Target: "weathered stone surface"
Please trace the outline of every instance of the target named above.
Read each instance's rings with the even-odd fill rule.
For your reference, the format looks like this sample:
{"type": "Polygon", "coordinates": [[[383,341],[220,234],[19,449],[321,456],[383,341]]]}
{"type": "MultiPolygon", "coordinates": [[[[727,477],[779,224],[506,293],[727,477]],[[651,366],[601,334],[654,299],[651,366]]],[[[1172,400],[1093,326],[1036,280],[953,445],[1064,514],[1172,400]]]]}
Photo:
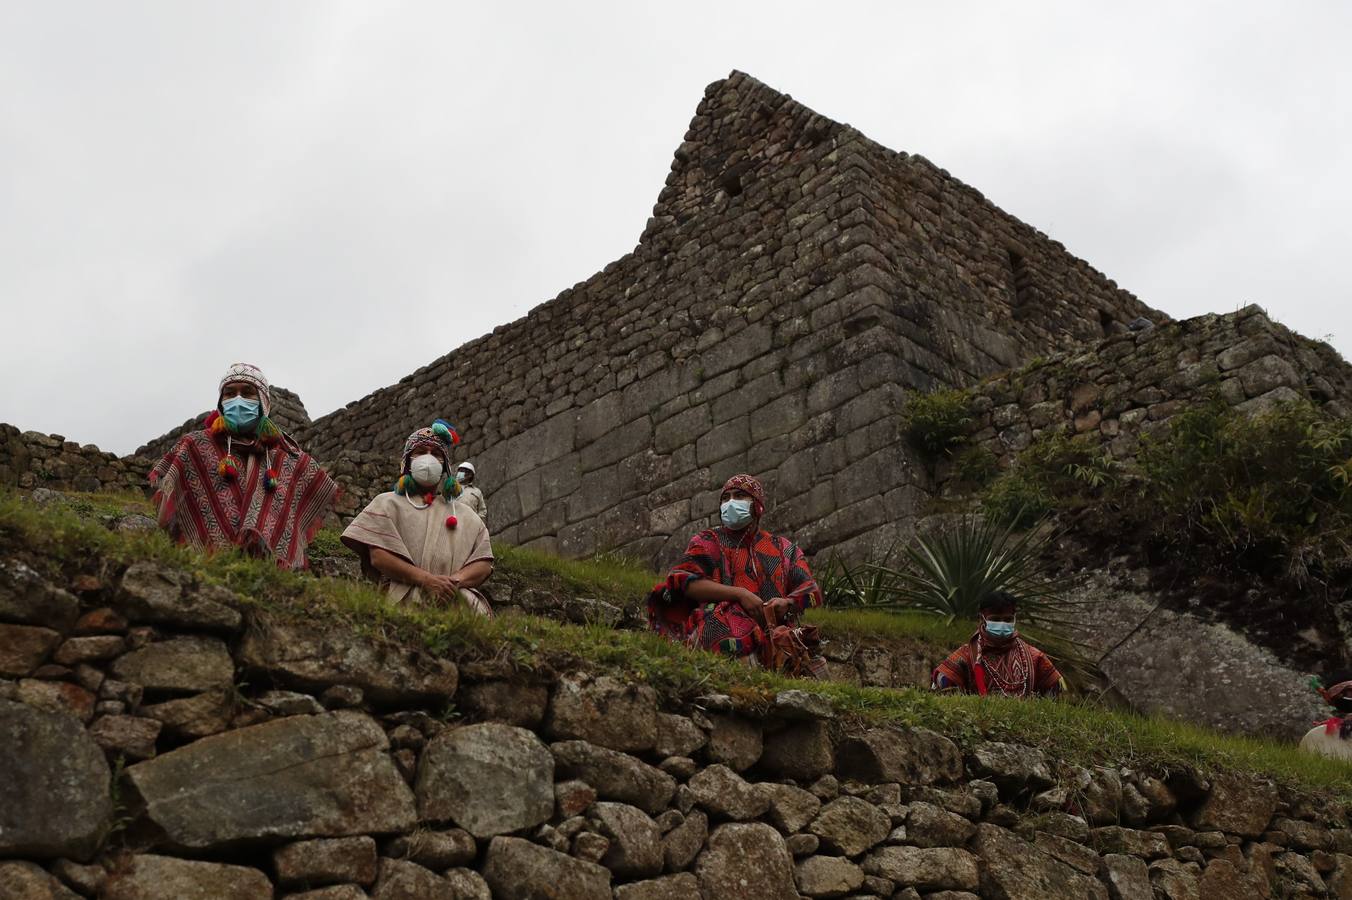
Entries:
{"type": "Polygon", "coordinates": [[[290,691],[272,690],[264,693],[253,701],[257,706],[276,716],[307,715],[324,713],[324,708],[313,695],[290,691]]]}
{"type": "Polygon", "coordinates": [[[786,837],[785,844],[791,855],[796,858],[814,855],[820,848],[820,840],[816,835],[809,833],[795,833],[786,837]]]}
{"type": "Polygon", "coordinates": [[[1016,793],[1025,789],[1040,790],[1051,786],[1055,781],[1046,755],[1031,747],[1000,742],[983,742],[973,749],[970,763],[975,773],[994,782],[999,788],[1002,795],[1016,793]]]}
{"type": "Polygon", "coordinates": [[[662,836],[656,824],[643,811],[627,804],[608,802],[597,802],[591,814],[600,825],[600,832],[610,840],[610,846],[601,862],[616,876],[623,879],[643,878],[661,873],[664,863],[662,836]]]}
{"type": "Polygon", "coordinates": [[[450,885],[456,900],[494,900],[491,890],[483,877],[477,872],[468,868],[459,867],[450,869],[444,872],[443,876],[450,885]]]}
{"type": "Polygon", "coordinates": [[[963,774],[963,757],[956,745],[947,738],[926,729],[893,730],[889,729],[875,729],[843,741],[837,752],[837,774],[844,778],[871,783],[894,782],[925,785],[959,780],[963,774]]]}
{"type": "Polygon", "coordinates": [[[272,855],[277,881],[284,887],[316,886],[349,882],[368,886],[376,880],[378,859],[375,841],[367,835],[354,837],[321,839],[297,842],[277,849],[272,855]]]}
{"type": "Polygon", "coordinates": [[[1199,900],[1198,881],[1198,869],[1196,865],[1182,862],[1176,859],[1163,859],[1151,863],[1148,868],[1155,897],[1159,900],[1199,900]]]}
{"type": "Polygon", "coordinates": [[[438,870],[465,865],[473,861],[477,853],[477,845],[472,835],[462,829],[453,828],[445,830],[430,830],[420,829],[410,834],[394,838],[386,848],[386,855],[399,859],[406,859],[429,869],[438,870]]]}
{"type": "MultiPolygon", "coordinates": [[[[1120,854],[1106,854],[1103,858],[1103,878],[1107,885],[1110,900],[1152,900],[1153,892],[1146,863],[1141,858],[1120,854]]],[[[1237,900],[1236,896],[1225,900],[1237,900]]]]}
{"type": "Polygon", "coordinates": [[[497,723],[484,723],[444,731],[427,744],[418,769],[417,794],[419,816],[422,821],[452,821],[479,839],[529,828],[548,820],[554,811],[554,757],[534,733],[521,728],[497,723]]]}
{"type": "Polygon", "coordinates": [[[85,663],[98,662],[114,658],[125,649],[125,640],[119,635],[103,635],[71,638],[63,642],[53,655],[52,661],[57,664],[70,667],[85,663]]]}
{"type": "Polygon", "coordinates": [[[267,877],[256,869],[239,866],[187,860],[158,855],[140,854],[131,857],[122,867],[112,873],[105,884],[103,900],[204,900],[273,900],[273,887],[267,877]]]}
{"type": "Polygon", "coordinates": [[[110,771],[102,751],[73,718],[0,699],[0,807],[0,855],[45,859],[63,856],[86,861],[95,851],[111,818],[110,771]]]}
{"type": "Polygon", "coordinates": [[[49,583],[36,571],[22,562],[13,559],[0,561],[0,621],[51,628],[64,633],[71,629],[79,614],[79,601],[74,595],[49,583]]]}
{"type": "MultiPolygon", "coordinates": [[[[1265,879],[1257,872],[1245,871],[1230,860],[1217,858],[1209,861],[1197,885],[1198,900],[1236,900],[1249,897],[1265,897],[1269,893],[1265,879]]],[[[1328,883],[1332,896],[1342,898],[1350,895],[1346,889],[1338,889],[1331,879],[1328,883]]],[[[1152,900],[1147,879],[1147,891],[1139,896],[1152,900]]],[[[1135,900],[1135,897],[1125,897],[1121,900],[1135,900]]]]}
{"type": "Polygon", "coordinates": [[[683,872],[665,877],[620,886],[615,889],[614,900],[702,900],[697,879],[692,873],[683,872]]]}
{"type": "Polygon", "coordinates": [[[886,846],[873,851],[864,858],[862,867],[867,874],[888,879],[900,885],[911,886],[923,891],[956,890],[974,891],[978,889],[979,877],[977,858],[966,850],[955,848],[921,848],[906,846],[886,846]]]}
{"type": "Polygon", "coordinates": [[[754,765],[761,755],[763,748],[762,728],[759,724],[738,716],[710,715],[710,731],[705,753],[711,762],[724,764],[735,771],[740,772],[754,765]]]}
{"type": "Polygon", "coordinates": [[[582,672],[561,676],[553,692],[545,720],[545,734],[555,740],[581,740],[618,751],[637,752],[654,749],[657,738],[657,705],[655,691],[646,685],[626,684],[611,676],[593,676],[582,672]]]}
{"type": "MultiPolygon", "coordinates": [[[[100,864],[80,864],[68,859],[60,859],[51,865],[51,873],[80,894],[91,897],[99,894],[107,878],[107,870],[100,864]]],[[[4,879],[0,876],[0,884],[4,884],[4,879]]]]}
{"type": "Polygon", "coordinates": [[[386,858],[380,861],[379,879],[371,896],[378,900],[460,900],[450,882],[431,871],[411,862],[386,858]]]}
{"type": "Polygon", "coordinates": [[[769,808],[770,798],[758,785],[750,784],[724,765],[711,765],[702,770],[690,779],[688,786],[698,803],[714,816],[739,821],[757,818],[769,808]]]}
{"type": "Polygon", "coordinates": [[[497,680],[461,686],[456,696],[456,703],[470,715],[480,720],[501,722],[525,728],[535,729],[542,721],[546,711],[549,695],[548,689],[543,685],[530,685],[497,680]]]}
{"type": "Polygon", "coordinates": [[[662,840],[662,846],[666,871],[673,872],[688,868],[704,845],[708,835],[708,818],[701,810],[691,810],[685,817],[683,822],[665,835],[662,840]]]}
{"type": "Polygon", "coordinates": [[[778,692],[775,697],[774,711],[777,715],[787,719],[829,719],[835,716],[834,707],[830,699],[820,694],[799,689],[788,689],[778,692]]]}
{"type": "Polygon", "coordinates": [[[859,798],[846,796],[837,798],[824,806],[809,826],[809,830],[820,838],[826,849],[848,856],[856,856],[866,851],[886,838],[891,828],[890,819],[882,810],[859,798]]]}
{"type": "Polygon", "coordinates": [[[966,818],[926,802],[913,802],[910,806],[906,821],[908,840],[919,847],[964,846],[974,832],[974,825],[966,818]]]}
{"type": "Polygon", "coordinates": [[[564,819],[580,815],[590,808],[597,799],[597,791],[581,779],[571,779],[565,781],[557,782],[554,787],[555,795],[555,814],[560,818],[564,819]]]}
{"type": "Polygon", "coordinates": [[[1162,858],[1170,855],[1170,847],[1166,838],[1162,835],[1155,832],[1143,831],[1115,826],[1106,826],[1094,830],[1092,838],[1094,844],[1102,853],[1117,853],[1137,856],[1146,860],[1162,858]]]}
{"type": "Polygon", "coordinates": [[[577,900],[611,900],[610,872],[602,866],[563,854],[518,838],[499,836],[492,839],[485,858],[482,874],[495,896],[517,900],[560,900],[565,897],[577,900]]]}
{"type": "Polygon", "coordinates": [[[78,685],[62,681],[51,681],[29,678],[20,680],[15,691],[14,698],[25,704],[45,711],[74,717],[82,722],[89,722],[94,714],[95,696],[89,691],[78,685]]]}
{"type": "Polygon", "coordinates": [[[800,831],[816,816],[823,802],[811,792],[791,785],[767,783],[761,785],[761,789],[769,796],[770,804],[768,819],[783,833],[790,834],[800,831]]]}
{"type": "Polygon", "coordinates": [[[1085,875],[1002,828],[988,824],[978,826],[972,846],[981,860],[981,893],[1018,900],[1107,900],[1107,891],[1101,882],[1085,875]]]}
{"type": "Polygon", "coordinates": [[[246,839],[325,837],[410,830],[416,820],[413,795],[390,759],[385,733],[373,719],[359,713],[345,711],[317,716],[290,717],[205,738],[127,769],[127,776],[146,804],[146,816],[163,830],[170,843],[187,848],[204,848],[246,839]]]}
{"type": "Polygon", "coordinates": [[[782,729],[765,736],[763,752],[760,761],[761,767],[777,775],[803,781],[814,779],[831,771],[834,765],[834,753],[828,725],[819,719],[793,723],[782,729]]]}
{"type": "Polygon", "coordinates": [[[690,757],[707,743],[707,735],[688,717],[659,712],[656,719],[657,725],[657,737],[654,749],[657,755],[664,757],[690,757]]]}
{"type": "Polygon", "coordinates": [[[770,826],[760,823],[731,823],[717,827],[709,837],[708,848],[696,861],[696,875],[705,897],[735,897],[741,900],[774,900],[795,895],[792,861],[780,835],[770,826]]]}
{"type": "Polygon", "coordinates": [[[27,676],[43,663],[62,642],[62,634],[52,629],[33,626],[0,624],[0,676],[17,677],[27,676]]]}
{"type": "Polygon", "coordinates": [[[156,751],[156,741],[162,726],[156,719],[124,715],[101,716],[88,728],[88,733],[102,749],[108,752],[121,755],[132,761],[144,760],[154,756],[156,751]]]}
{"type": "Polygon", "coordinates": [[[1214,830],[1230,832],[1247,837],[1256,837],[1266,830],[1276,810],[1278,800],[1277,789],[1270,783],[1258,782],[1233,776],[1218,776],[1213,778],[1211,791],[1192,817],[1192,826],[1200,830],[1214,830]]]}
{"type": "Polygon", "coordinates": [[[1083,844],[1042,831],[1037,831],[1034,835],[1033,843],[1039,850],[1087,875],[1094,876],[1098,874],[1102,866],[1102,860],[1098,852],[1083,844]]]}
{"type": "Polygon", "coordinates": [[[857,865],[844,858],[829,856],[810,856],[795,865],[795,882],[799,892],[810,897],[834,898],[843,896],[861,887],[865,878],[865,872],[857,865]]]}
{"type": "Polygon", "coordinates": [[[180,693],[193,693],[231,686],[234,680],[234,664],[223,642],[215,638],[197,637],[180,637],[150,644],[126,654],[112,663],[110,673],[117,679],[139,685],[149,691],[180,693]]]}
{"type": "Polygon", "coordinates": [[[603,798],[632,804],[654,816],[666,808],[676,790],[676,782],[669,775],[626,754],[581,741],[564,741],[551,744],[549,748],[555,759],[557,778],[579,778],[596,789],[598,795],[603,798]]]}
{"type": "Polygon", "coordinates": [[[295,893],[287,893],[282,900],[366,900],[369,896],[366,891],[356,885],[348,884],[331,886],[295,893]]]}
{"type": "Polygon", "coordinates": [[[302,624],[272,622],[265,631],[247,631],[239,651],[242,665],[296,689],[316,693],[336,684],[359,688],[366,699],[378,705],[411,705],[419,703],[443,703],[455,695],[459,672],[451,661],[354,634],[347,630],[331,630],[302,624]]]}
{"type": "Polygon", "coordinates": [[[24,861],[0,861],[0,900],[79,900],[79,895],[69,889],[54,877],[35,864],[24,861]]]}
{"type": "Polygon", "coordinates": [[[120,586],[119,607],[131,621],[166,625],[182,629],[235,632],[243,625],[240,611],[224,601],[234,600],[229,591],[215,587],[192,591],[184,573],[153,561],[139,561],[131,565],[124,574],[120,586]]]}
{"type": "Polygon", "coordinates": [[[190,697],[174,699],[142,707],[140,711],[142,715],[162,723],[165,733],[181,738],[197,739],[224,731],[229,725],[234,710],[230,693],[224,690],[206,692],[190,697]]]}

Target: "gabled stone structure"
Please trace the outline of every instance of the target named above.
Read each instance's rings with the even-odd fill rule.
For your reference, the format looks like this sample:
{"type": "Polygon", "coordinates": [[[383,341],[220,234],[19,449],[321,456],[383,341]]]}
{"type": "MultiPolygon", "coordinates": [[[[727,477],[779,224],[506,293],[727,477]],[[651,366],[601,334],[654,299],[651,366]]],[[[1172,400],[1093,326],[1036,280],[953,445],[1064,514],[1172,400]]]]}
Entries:
{"type": "Polygon", "coordinates": [[[632,252],[518,320],[317,421],[301,438],[320,459],[392,456],[409,430],[441,414],[461,425],[487,491],[496,538],[576,556],[615,548],[643,558],[670,558],[715,511],[717,486],[742,469],[762,475],[774,497],[773,526],[791,531],[808,550],[888,542],[907,529],[929,486],[899,438],[898,410],[906,390],[965,384],[1075,343],[1104,338],[1140,316],[1165,319],[1049,238],[1004,212],[923,158],[889,150],[739,72],[707,88],[639,244],[632,252]]]}

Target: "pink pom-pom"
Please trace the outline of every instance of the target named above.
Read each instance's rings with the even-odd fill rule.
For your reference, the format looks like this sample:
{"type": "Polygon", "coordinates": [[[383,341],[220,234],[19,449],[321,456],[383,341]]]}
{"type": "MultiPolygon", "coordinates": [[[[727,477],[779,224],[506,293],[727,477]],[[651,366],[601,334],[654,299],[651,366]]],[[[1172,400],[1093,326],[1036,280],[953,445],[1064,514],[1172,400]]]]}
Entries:
{"type": "Polygon", "coordinates": [[[448,529],[454,529],[458,524],[458,520],[456,516],[452,515],[447,517],[445,524],[448,529]]]}

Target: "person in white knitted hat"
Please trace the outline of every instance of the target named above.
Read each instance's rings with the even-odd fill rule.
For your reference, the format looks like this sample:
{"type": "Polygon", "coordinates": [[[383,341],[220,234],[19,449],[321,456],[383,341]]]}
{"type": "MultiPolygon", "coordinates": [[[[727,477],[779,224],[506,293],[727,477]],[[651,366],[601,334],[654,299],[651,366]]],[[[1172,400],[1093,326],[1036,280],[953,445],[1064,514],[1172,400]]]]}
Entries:
{"type": "Polygon", "coordinates": [[[283,568],[303,568],[306,564],[305,550],[337,496],[337,484],[317,463],[271,421],[270,385],[261,371],[254,365],[236,362],[219,381],[216,409],[205,420],[203,429],[185,434],[151,471],[149,478],[160,525],[179,542],[212,551],[236,546],[253,555],[273,557],[283,568]]]}

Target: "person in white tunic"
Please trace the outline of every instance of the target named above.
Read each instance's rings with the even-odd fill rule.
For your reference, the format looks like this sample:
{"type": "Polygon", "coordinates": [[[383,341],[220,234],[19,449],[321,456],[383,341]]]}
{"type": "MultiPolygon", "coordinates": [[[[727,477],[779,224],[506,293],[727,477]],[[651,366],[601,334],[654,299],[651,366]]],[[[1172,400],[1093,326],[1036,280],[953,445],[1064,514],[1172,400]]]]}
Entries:
{"type": "Polygon", "coordinates": [[[1315,724],[1300,742],[1300,750],[1339,759],[1352,760],[1352,671],[1335,674],[1329,680],[1332,686],[1325,688],[1315,679],[1314,686],[1327,703],[1332,707],[1335,715],[1329,719],[1315,724]]]}
{"type": "Polygon", "coordinates": [[[476,471],[473,463],[467,460],[460,463],[457,472],[457,480],[461,483],[462,493],[459,498],[473,509],[486,524],[487,518],[487,507],[485,498],[480,488],[475,484],[476,476],[476,471]]]}
{"type": "Polygon", "coordinates": [[[454,428],[440,419],[432,427],[416,430],[405,442],[401,463],[401,473],[394,490],[378,495],[355,517],[342,534],[342,542],[359,555],[364,574],[377,580],[393,602],[448,606],[459,602],[481,615],[492,616],[491,605],[479,589],[492,573],[494,559],[487,527],[477,513],[458,498],[462,490],[450,467],[450,451],[459,440],[454,428]]]}

